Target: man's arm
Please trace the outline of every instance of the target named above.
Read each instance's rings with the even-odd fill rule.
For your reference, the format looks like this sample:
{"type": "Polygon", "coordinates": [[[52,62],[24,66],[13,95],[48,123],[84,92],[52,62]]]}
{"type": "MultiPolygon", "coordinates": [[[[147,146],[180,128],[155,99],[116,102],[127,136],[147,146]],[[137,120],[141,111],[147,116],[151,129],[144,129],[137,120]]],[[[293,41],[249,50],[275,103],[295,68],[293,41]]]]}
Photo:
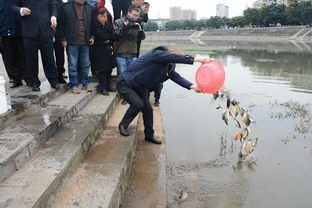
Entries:
{"type": "Polygon", "coordinates": [[[58,1],[56,0],[50,0],[49,4],[50,18],[51,27],[54,29],[56,28],[57,24],[57,9],[58,1]]]}
{"type": "Polygon", "coordinates": [[[181,74],[178,74],[175,70],[176,65],[174,64],[169,64],[168,75],[170,79],[179,85],[187,89],[192,89],[190,88],[193,84],[184,78],[179,75],[181,74]]]}
{"type": "Polygon", "coordinates": [[[23,16],[30,15],[31,11],[29,8],[25,7],[23,7],[23,1],[21,0],[13,0],[12,3],[12,9],[13,11],[21,16],[23,16]]]}
{"type": "Polygon", "coordinates": [[[168,51],[160,50],[156,50],[154,54],[153,55],[155,61],[169,63],[178,63],[189,64],[193,64],[194,62],[194,57],[193,57],[189,55],[177,54],[169,53],[168,51]]]}

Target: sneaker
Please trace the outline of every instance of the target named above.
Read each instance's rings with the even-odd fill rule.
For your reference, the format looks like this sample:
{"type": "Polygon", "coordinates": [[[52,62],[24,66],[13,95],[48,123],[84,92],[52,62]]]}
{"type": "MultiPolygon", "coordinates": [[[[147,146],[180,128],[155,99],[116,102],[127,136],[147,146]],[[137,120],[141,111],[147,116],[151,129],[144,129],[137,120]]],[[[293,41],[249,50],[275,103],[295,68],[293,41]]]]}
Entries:
{"type": "Polygon", "coordinates": [[[159,100],[155,100],[155,106],[159,106],[160,104],[159,100]]]}
{"type": "Polygon", "coordinates": [[[74,94],[80,94],[80,92],[78,88],[72,88],[71,92],[74,94]]]}
{"type": "Polygon", "coordinates": [[[106,90],[102,90],[101,93],[102,95],[109,96],[109,92],[106,90]]]}
{"type": "Polygon", "coordinates": [[[88,91],[86,92],[91,92],[95,89],[89,86],[83,86],[82,89],[88,91]]]}
{"type": "Polygon", "coordinates": [[[126,105],[127,103],[127,101],[126,100],[122,100],[122,105],[126,105]]]}

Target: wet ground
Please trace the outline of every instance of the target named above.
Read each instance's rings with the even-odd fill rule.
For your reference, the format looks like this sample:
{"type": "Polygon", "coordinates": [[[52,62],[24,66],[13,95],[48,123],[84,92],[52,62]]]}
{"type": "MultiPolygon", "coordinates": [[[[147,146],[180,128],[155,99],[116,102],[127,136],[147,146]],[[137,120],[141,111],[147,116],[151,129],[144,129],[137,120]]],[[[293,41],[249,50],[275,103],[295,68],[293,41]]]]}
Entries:
{"type": "MultiPolygon", "coordinates": [[[[201,45],[201,51],[196,51],[197,45],[184,45],[185,52],[195,55],[207,56],[220,62],[225,67],[226,75],[224,89],[245,108],[256,122],[250,125],[251,133],[249,138],[259,138],[257,147],[248,157],[241,161],[238,156],[240,145],[239,141],[234,141],[234,137],[240,130],[232,119],[227,126],[221,118],[222,112],[225,106],[226,100],[213,100],[211,95],[205,94],[197,94],[180,87],[171,81],[166,82],[161,99],[161,106],[167,146],[168,207],[252,207],[256,208],[269,207],[311,207],[312,201],[312,181],[310,177],[312,170],[312,53],[305,51],[295,53],[284,50],[261,50],[253,48],[248,50],[224,46],[224,50],[216,50],[209,48],[206,52],[201,45]],[[180,190],[185,190],[188,194],[185,200],[179,200],[180,190]],[[223,109],[216,109],[220,104],[223,109]]],[[[178,65],[176,71],[193,82],[196,69],[200,65],[178,65]]]]}

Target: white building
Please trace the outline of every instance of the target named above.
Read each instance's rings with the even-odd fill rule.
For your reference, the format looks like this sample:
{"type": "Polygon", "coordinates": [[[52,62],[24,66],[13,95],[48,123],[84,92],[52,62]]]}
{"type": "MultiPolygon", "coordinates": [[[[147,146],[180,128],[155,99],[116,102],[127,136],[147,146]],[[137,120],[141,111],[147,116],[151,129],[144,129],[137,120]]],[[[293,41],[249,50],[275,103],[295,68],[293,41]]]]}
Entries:
{"type": "Polygon", "coordinates": [[[182,18],[182,16],[181,7],[170,7],[170,21],[181,20],[182,18]]]}
{"type": "Polygon", "coordinates": [[[197,17],[196,10],[184,9],[183,9],[182,12],[182,20],[196,20],[196,15],[197,17]]]}
{"type": "Polygon", "coordinates": [[[150,22],[154,22],[158,25],[158,29],[161,30],[163,30],[165,27],[166,22],[170,21],[168,20],[170,19],[159,18],[157,19],[149,19],[150,22]]]}
{"type": "Polygon", "coordinates": [[[217,4],[216,11],[216,16],[223,17],[227,17],[228,19],[229,15],[229,7],[223,4],[217,4]]]}

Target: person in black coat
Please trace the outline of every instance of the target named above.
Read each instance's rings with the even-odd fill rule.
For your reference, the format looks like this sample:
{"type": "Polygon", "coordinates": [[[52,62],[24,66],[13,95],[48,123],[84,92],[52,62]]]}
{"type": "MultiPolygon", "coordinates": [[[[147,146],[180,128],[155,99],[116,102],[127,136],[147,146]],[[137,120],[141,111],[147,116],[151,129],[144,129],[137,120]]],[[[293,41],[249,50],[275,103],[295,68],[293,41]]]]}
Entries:
{"type": "Polygon", "coordinates": [[[4,1],[0,1],[0,38],[1,36],[0,45],[0,51],[2,55],[5,68],[9,77],[12,81],[11,88],[14,88],[22,85],[23,74],[25,67],[24,58],[25,60],[24,54],[24,50],[23,43],[21,35],[21,17],[17,14],[13,13],[11,6],[12,0],[6,0],[4,1]]]}
{"type": "Polygon", "coordinates": [[[111,78],[111,74],[114,63],[113,48],[114,35],[113,32],[114,29],[111,23],[107,21],[108,17],[108,11],[103,8],[97,11],[97,18],[93,25],[93,31],[95,38],[93,49],[94,50],[92,55],[93,65],[94,69],[99,72],[98,75],[99,80],[99,84],[98,89],[101,94],[105,95],[109,95],[109,91],[114,91],[110,88],[111,78]]]}
{"type": "Polygon", "coordinates": [[[175,44],[171,44],[167,47],[161,46],[155,48],[143,55],[131,64],[129,66],[122,74],[120,74],[116,82],[117,90],[123,99],[124,98],[130,105],[130,106],[124,115],[118,127],[120,134],[124,136],[129,136],[127,128],[140,111],[143,113],[145,140],[158,144],[161,144],[161,139],[154,137],[153,122],[153,111],[150,103],[148,99],[148,90],[170,79],[179,85],[187,89],[192,89],[199,93],[200,91],[197,86],[188,81],[175,72],[175,63],[193,64],[195,62],[207,63],[211,60],[204,58],[199,58],[181,54],[181,49],[175,44]]]}
{"type": "Polygon", "coordinates": [[[12,4],[12,8],[14,12],[22,17],[22,33],[24,45],[25,52],[25,62],[26,66],[25,71],[25,77],[27,84],[31,87],[33,91],[40,91],[39,87],[41,83],[38,77],[38,49],[40,49],[42,60],[44,72],[46,77],[51,85],[52,88],[58,89],[59,87],[56,67],[55,64],[53,52],[53,37],[54,33],[53,28],[55,29],[57,24],[56,15],[57,17],[57,6],[54,0],[27,1],[23,0],[13,0],[12,4]]]}
{"type": "Polygon", "coordinates": [[[122,17],[126,16],[128,11],[128,9],[131,4],[131,0],[112,0],[112,4],[114,16],[114,21],[121,18],[122,17]],[[121,14],[122,12],[122,16],[121,14]]]}

